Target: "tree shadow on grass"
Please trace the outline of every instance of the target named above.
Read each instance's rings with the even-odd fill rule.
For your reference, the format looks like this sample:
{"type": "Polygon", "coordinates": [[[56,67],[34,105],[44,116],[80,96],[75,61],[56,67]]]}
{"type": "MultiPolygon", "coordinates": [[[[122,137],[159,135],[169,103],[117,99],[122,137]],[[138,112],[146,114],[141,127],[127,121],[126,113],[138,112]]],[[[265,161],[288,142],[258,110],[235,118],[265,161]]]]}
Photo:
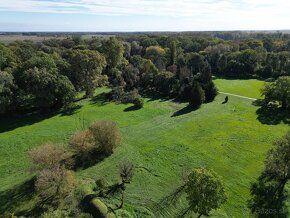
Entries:
{"type": "Polygon", "coordinates": [[[260,106],[259,110],[258,108],[256,112],[256,113],[258,117],[256,118],[263,124],[272,125],[276,125],[281,123],[282,122],[286,124],[290,125],[290,112],[282,109],[282,108],[277,105],[273,104],[267,104],[263,101],[262,100],[258,100],[253,103],[256,106],[260,106]]]}
{"type": "Polygon", "coordinates": [[[91,152],[91,153],[83,155],[78,154],[73,156],[73,164],[72,169],[75,171],[83,170],[88,169],[88,168],[93,166],[101,162],[111,155],[106,154],[102,152],[103,153],[97,152],[91,152]]]}
{"type": "Polygon", "coordinates": [[[122,111],[127,112],[136,111],[142,109],[140,108],[139,108],[133,105],[134,106],[131,106],[127,108],[126,108],[122,111]]]}
{"type": "Polygon", "coordinates": [[[17,115],[1,115],[0,118],[0,133],[13,130],[17,128],[34,124],[50,118],[56,114],[51,113],[37,112],[33,113],[17,115]]]}
{"type": "Polygon", "coordinates": [[[79,112],[79,111],[82,107],[83,106],[79,105],[74,104],[74,105],[68,108],[63,110],[63,111],[60,112],[61,116],[71,116],[79,112]]]}
{"type": "Polygon", "coordinates": [[[110,93],[102,92],[104,93],[101,93],[95,96],[90,99],[90,102],[92,105],[103,106],[109,103],[110,101],[109,102],[109,97],[110,93]]]}
{"type": "Polygon", "coordinates": [[[197,110],[198,108],[193,107],[190,105],[187,106],[183,108],[178,111],[177,111],[170,117],[175,117],[184,115],[192,112],[193,111],[197,110]]]}
{"type": "Polygon", "coordinates": [[[144,92],[140,93],[146,98],[149,98],[148,102],[157,101],[157,100],[161,102],[163,102],[171,99],[170,97],[166,97],[166,96],[159,94],[161,93],[150,91],[152,92],[144,92]]]}
{"type": "Polygon", "coordinates": [[[50,118],[58,115],[63,116],[70,116],[74,114],[78,113],[81,107],[80,105],[73,105],[68,108],[56,111],[45,111],[37,110],[30,112],[26,112],[28,113],[21,111],[17,113],[19,114],[10,114],[0,115],[0,133],[1,133],[13,130],[20,127],[32,125],[34,124],[50,118]]]}
{"type": "Polygon", "coordinates": [[[284,218],[288,217],[288,212],[286,208],[285,203],[287,197],[284,190],[284,186],[268,177],[267,176],[261,175],[256,182],[252,184],[251,189],[251,194],[252,198],[248,202],[248,206],[252,213],[256,215],[256,217],[261,218],[284,218]]]}
{"type": "Polygon", "coordinates": [[[34,187],[35,177],[30,179],[19,185],[18,185],[11,189],[0,192],[0,214],[9,217],[16,211],[15,215],[19,216],[32,217],[39,217],[39,215],[45,210],[39,205],[35,205],[29,210],[25,211],[17,211],[17,208],[24,202],[27,202],[31,200],[35,197],[35,191],[34,187]]]}
{"type": "MultiPolygon", "coordinates": [[[[13,130],[20,127],[32,125],[34,124],[58,115],[63,116],[71,116],[79,112],[82,106],[75,103],[69,107],[68,108],[54,111],[53,110],[49,111],[42,111],[35,108],[29,109],[31,110],[26,110],[18,111],[17,114],[10,114],[0,115],[0,133],[1,133],[13,130]]],[[[102,106],[108,103],[107,93],[101,93],[90,100],[91,104],[95,105],[102,106]]]]}

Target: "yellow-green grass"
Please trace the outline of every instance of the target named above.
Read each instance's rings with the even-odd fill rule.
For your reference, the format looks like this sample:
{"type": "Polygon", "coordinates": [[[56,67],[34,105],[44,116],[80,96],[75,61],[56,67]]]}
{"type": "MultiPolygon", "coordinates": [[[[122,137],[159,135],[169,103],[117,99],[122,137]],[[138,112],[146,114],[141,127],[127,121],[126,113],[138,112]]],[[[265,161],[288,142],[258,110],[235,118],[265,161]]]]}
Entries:
{"type": "Polygon", "coordinates": [[[219,79],[215,79],[214,82],[217,87],[219,91],[233,94],[240,95],[252,98],[257,98],[257,99],[261,98],[261,89],[264,85],[265,82],[263,81],[253,79],[247,80],[233,80],[219,79]]]}
{"type": "MultiPolygon", "coordinates": [[[[265,155],[274,140],[282,136],[289,129],[288,125],[282,123],[278,125],[264,125],[257,120],[256,108],[250,100],[233,97],[228,104],[220,104],[224,100],[224,95],[219,95],[213,103],[205,104],[198,110],[178,116],[172,117],[174,113],[187,106],[187,104],[178,104],[171,101],[151,100],[147,98],[144,108],[140,110],[124,111],[129,105],[119,105],[103,101],[101,97],[95,99],[95,101],[83,100],[78,103],[83,106],[71,114],[59,114],[45,118],[35,117],[10,121],[1,122],[0,127],[0,214],[8,209],[13,198],[7,198],[7,193],[14,193],[15,188],[33,176],[29,171],[29,163],[26,157],[27,151],[33,147],[43,143],[54,142],[65,143],[74,131],[87,127],[94,120],[112,120],[117,122],[121,129],[123,136],[122,144],[115,150],[114,154],[94,166],[76,173],[78,180],[104,178],[112,184],[118,181],[118,163],[126,158],[133,161],[136,167],[136,171],[132,182],[127,188],[125,198],[125,205],[127,209],[143,206],[156,213],[155,203],[168,194],[181,184],[180,176],[182,169],[187,168],[203,167],[212,169],[222,176],[228,198],[227,202],[220,210],[212,212],[211,216],[228,217],[245,217],[250,185],[259,175],[262,169],[265,155]]],[[[15,206],[16,212],[28,210],[33,204],[35,200],[30,200],[21,196],[15,206]]],[[[179,210],[187,204],[184,198],[178,205],[168,208],[162,213],[164,217],[175,217],[179,210]]],[[[108,89],[99,89],[96,96],[105,91],[108,89]]],[[[160,213],[156,216],[161,217],[160,213]]]]}

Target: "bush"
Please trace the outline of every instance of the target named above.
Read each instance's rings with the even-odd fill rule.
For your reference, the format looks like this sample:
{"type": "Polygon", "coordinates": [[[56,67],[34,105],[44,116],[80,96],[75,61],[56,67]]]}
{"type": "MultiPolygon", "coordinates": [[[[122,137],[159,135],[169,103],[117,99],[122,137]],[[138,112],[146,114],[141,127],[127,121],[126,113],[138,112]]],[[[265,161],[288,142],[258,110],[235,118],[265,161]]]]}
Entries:
{"type": "Polygon", "coordinates": [[[193,85],[190,95],[189,100],[189,104],[190,102],[191,107],[195,108],[199,108],[205,100],[205,93],[204,91],[198,82],[195,82],[193,85]]]}
{"type": "Polygon", "coordinates": [[[91,131],[85,130],[86,131],[81,131],[77,132],[70,138],[69,145],[77,155],[83,159],[84,159],[88,158],[95,148],[95,143],[93,135],[91,131]]]}
{"type": "Polygon", "coordinates": [[[143,108],[144,104],[144,102],[143,98],[139,97],[135,98],[133,101],[134,107],[139,109],[143,108]]]}
{"type": "Polygon", "coordinates": [[[60,164],[65,164],[69,162],[70,154],[66,150],[64,146],[65,145],[57,144],[45,144],[31,150],[28,154],[29,158],[34,165],[33,168],[34,170],[35,168],[39,170],[46,168],[52,168],[60,164]]]}
{"type": "Polygon", "coordinates": [[[217,88],[216,88],[214,83],[212,81],[210,82],[204,86],[205,94],[206,103],[207,102],[212,102],[218,94],[218,92],[217,88]]]}
{"type": "Polygon", "coordinates": [[[35,185],[38,195],[43,202],[55,204],[60,202],[59,201],[67,196],[74,189],[75,185],[75,180],[72,171],[70,171],[61,166],[57,165],[59,166],[54,166],[53,168],[45,169],[41,171],[38,173],[35,185]]]}
{"type": "Polygon", "coordinates": [[[123,94],[121,101],[123,104],[130,103],[132,103],[136,98],[140,97],[140,96],[137,89],[132,90],[134,91],[127,92],[123,94]]]}
{"type": "Polygon", "coordinates": [[[89,130],[92,134],[94,138],[94,142],[97,148],[98,152],[100,152],[104,153],[108,155],[113,153],[113,149],[117,147],[121,142],[121,133],[116,123],[115,123],[111,121],[97,121],[99,122],[94,122],[89,128],[89,130]]]}

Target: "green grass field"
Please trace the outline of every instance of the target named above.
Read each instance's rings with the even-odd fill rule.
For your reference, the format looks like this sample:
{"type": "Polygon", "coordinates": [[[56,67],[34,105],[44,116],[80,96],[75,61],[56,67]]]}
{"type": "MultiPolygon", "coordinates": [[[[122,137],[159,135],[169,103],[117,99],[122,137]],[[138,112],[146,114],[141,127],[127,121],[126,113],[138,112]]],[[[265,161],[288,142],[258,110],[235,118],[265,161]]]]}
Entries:
{"type": "MultiPolygon", "coordinates": [[[[78,103],[81,107],[72,114],[59,114],[49,117],[31,117],[15,120],[0,121],[0,215],[6,210],[28,211],[35,202],[19,192],[20,186],[33,175],[29,170],[29,164],[26,157],[26,152],[33,147],[43,143],[52,142],[66,142],[74,131],[85,128],[92,122],[98,120],[112,120],[117,122],[122,130],[123,140],[121,146],[117,148],[114,154],[98,164],[87,169],[76,173],[78,180],[104,178],[112,184],[118,181],[118,163],[125,158],[132,160],[137,168],[133,181],[129,186],[125,197],[126,209],[130,210],[135,206],[148,208],[152,212],[156,211],[155,203],[175,189],[181,182],[180,176],[182,169],[187,168],[203,167],[212,169],[222,176],[228,198],[227,203],[220,209],[210,214],[217,217],[247,217],[249,212],[246,207],[249,196],[250,183],[258,177],[262,169],[265,155],[274,140],[284,135],[289,128],[288,124],[270,125],[262,124],[257,118],[256,112],[258,108],[249,100],[232,96],[228,104],[220,104],[224,100],[224,95],[219,95],[213,103],[205,104],[199,110],[190,112],[184,109],[188,104],[178,104],[171,101],[153,100],[147,99],[144,108],[140,110],[124,112],[124,110],[132,105],[118,105],[104,101],[101,97],[96,97],[94,101],[83,100],[78,103]],[[178,111],[179,116],[171,116],[178,111]]],[[[216,80],[218,86],[221,91],[230,92],[255,98],[261,85],[258,81],[237,81],[216,80]],[[235,82],[238,90],[233,90],[235,82]]],[[[175,217],[179,209],[185,206],[186,202],[183,198],[178,204],[156,214],[157,217],[175,217]]],[[[103,92],[108,91],[107,89],[98,89],[97,96],[103,92]]]]}
{"type": "Polygon", "coordinates": [[[263,86],[265,82],[253,79],[249,80],[233,80],[219,79],[215,79],[214,82],[216,85],[219,91],[224,92],[240,95],[252,98],[257,98],[257,99],[261,98],[261,94],[260,91],[263,86]]]}

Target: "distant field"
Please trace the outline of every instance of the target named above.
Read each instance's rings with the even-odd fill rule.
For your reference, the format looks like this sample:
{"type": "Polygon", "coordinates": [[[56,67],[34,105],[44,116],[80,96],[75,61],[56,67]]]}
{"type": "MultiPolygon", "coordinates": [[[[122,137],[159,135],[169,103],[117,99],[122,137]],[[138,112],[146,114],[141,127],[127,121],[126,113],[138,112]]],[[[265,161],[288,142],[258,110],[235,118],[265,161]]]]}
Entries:
{"type": "Polygon", "coordinates": [[[34,36],[30,36],[16,35],[0,35],[0,42],[5,43],[3,44],[8,44],[17,40],[31,40],[35,42],[41,42],[41,41],[53,38],[63,39],[65,37],[53,37],[49,36],[51,37],[34,36]]]}
{"type": "MultiPolygon", "coordinates": [[[[163,211],[156,209],[156,202],[174,190],[181,182],[180,175],[183,168],[205,167],[212,169],[222,176],[229,201],[221,209],[211,213],[211,217],[248,217],[247,203],[250,185],[259,175],[262,169],[265,155],[274,140],[282,136],[289,128],[287,124],[270,125],[262,124],[259,120],[256,112],[258,108],[249,100],[232,97],[228,104],[220,104],[224,100],[224,95],[219,95],[213,103],[205,104],[199,110],[188,113],[184,109],[188,104],[178,104],[171,101],[164,101],[147,99],[144,108],[140,110],[124,112],[124,110],[132,105],[117,105],[106,101],[98,94],[109,91],[105,89],[98,89],[95,100],[83,100],[78,103],[82,108],[71,114],[59,114],[48,117],[33,116],[17,120],[7,119],[0,120],[0,214],[6,211],[15,211],[23,215],[30,210],[34,203],[34,199],[23,193],[23,183],[34,175],[29,172],[29,164],[26,158],[26,152],[33,147],[43,143],[52,142],[66,142],[74,131],[85,128],[93,121],[106,119],[118,122],[123,134],[123,141],[121,146],[117,148],[114,154],[100,163],[85,170],[77,172],[77,180],[105,178],[111,185],[118,181],[118,163],[125,158],[132,160],[137,168],[132,183],[127,187],[125,209],[130,211],[137,207],[145,207],[153,212],[157,211],[156,217],[175,217],[179,209],[186,205],[186,201],[182,199],[177,206],[170,207],[163,211]],[[180,116],[171,117],[178,110],[180,116]]],[[[220,90],[257,98],[262,82],[256,81],[237,81],[215,80],[220,90]],[[232,85],[236,83],[236,91],[232,85]]]]}
{"type": "Polygon", "coordinates": [[[216,85],[219,91],[224,92],[232,93],[233,94],[240,95],[253,98],[261,98],[261,94],[260,91],[263,86],[265,82],[253,79],[249,80],[233,80],[219,79],[215,79],[214,82],[216,85]]]}
{"type": "MultiPolygon", "coordinates": [[[[15,35],[0,35],[0,43],[8,44],[17,40],[31,40],[35,42],[39,42],[50,39],[54,38],[59,39],[64,39],[68,37],[69,37],[69,35],[67,36],[33,36],[15,35]]],[[[112,36],[114,35],[82,35],[82,38],[85,39],[91,39],[92,37],[96,37],[107,38],[112,36]]]]}

